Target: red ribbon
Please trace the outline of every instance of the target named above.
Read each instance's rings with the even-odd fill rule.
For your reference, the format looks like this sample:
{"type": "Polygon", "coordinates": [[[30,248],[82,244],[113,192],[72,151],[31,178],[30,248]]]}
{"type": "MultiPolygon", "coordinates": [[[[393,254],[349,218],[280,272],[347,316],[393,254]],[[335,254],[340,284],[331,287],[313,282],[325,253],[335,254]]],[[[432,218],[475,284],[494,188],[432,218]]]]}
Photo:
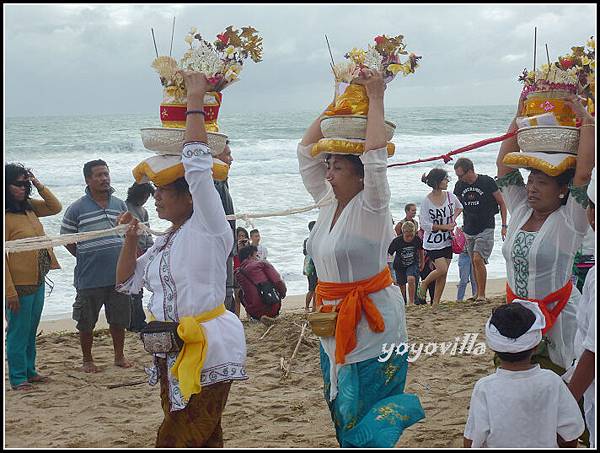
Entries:
{"type": "Polygon", "coordinates": [[[449,153],[438,156],[425,159],[421,159],[413,161],[408,162],[398,163],[388,165],[388,168],[392,167],[410,165],[420,163],[428,162],[436,160],[443,159],[445,164],[452,160],[451,156],[468,151],[482,147],[486,145],[494,143],[505,140],[517,134],[517,131],[513,131],[498,137],[483,140],[463,147],[449,152],[449,153]]]}

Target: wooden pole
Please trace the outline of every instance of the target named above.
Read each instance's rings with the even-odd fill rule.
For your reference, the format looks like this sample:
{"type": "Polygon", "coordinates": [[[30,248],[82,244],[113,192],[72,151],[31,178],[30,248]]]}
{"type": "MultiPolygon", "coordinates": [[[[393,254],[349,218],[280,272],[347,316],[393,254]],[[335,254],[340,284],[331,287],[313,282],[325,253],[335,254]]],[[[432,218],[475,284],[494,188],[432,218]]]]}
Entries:
{"type": "Polygon", "coordinates": [[[159,55],[158,54],[157,45],[156,44],[154,32],[153,28],[151,28],[153,41],[154,45],[157,58],[158,58],[159,55]]]}
{"type": "MultiPolygon", "coordinates": [[[[282,377],[284,378],[288,377],[289,373],[290,373],[291,367],[292,362],[296,355],[298,351],[303,337],[305,332],[308,325],[308,321],[307,321],[303,323],[302,330],[299,337],[299,338],[294,351],[289,361],[285,367],[284,368],[284,372],[282,377]]],[[[282,365],[283,367],[283,362],[282,365]]]]}
{"type": "Polygon", "coordinates": [[[548,46],[546,43],[545,45],[547,57],[548,66],[550,66],[550,60],[548,46]]]}
{"type": "Polygon", "coordinates": [[[110,389],[118,388],[122,387],[138,385],[142,384],[147,382],[147,380],[139,380],[141,381],[136,381],[127,383],[108,385],[107,388],[110,389]]]}

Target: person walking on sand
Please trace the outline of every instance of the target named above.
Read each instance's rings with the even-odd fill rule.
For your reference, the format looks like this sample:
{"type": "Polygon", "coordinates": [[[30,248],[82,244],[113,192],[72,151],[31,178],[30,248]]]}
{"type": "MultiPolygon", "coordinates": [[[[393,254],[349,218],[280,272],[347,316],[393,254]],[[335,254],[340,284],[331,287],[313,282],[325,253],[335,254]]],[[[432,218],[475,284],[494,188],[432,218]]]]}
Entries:
{"type": "MultiPolygon", "coordinates": [[[[113,342],[114,352],[114,365],[128,369],[133,365],[124,357],[125,328],[129,327],[131,318],[130,297],[115,291],[115,283],[116,267],[123,240],[117,233],[113,235],[87,240],[64,246],[77,260],[74,273],[74,285],[77,292],[73,310],[73,318],[77,323],[83,357],[83,370],[87,373],[98,372],[99,368],[95,365],[92,353],[94,328],[97,322],[101,307],[105,306],[105,312],[113,342]]],[[[108,165],[102,160],[94,160],[84,164],[83,171],[86,184],[85,195],[70,205],[65,212],[60,231],[61,235],[109,229],[116,226],[118,216],[128,210],[124,201],[114,196],[108,165]]]]}
{"type": "Polygon", "coordinates": [[[415,295],[417,279],[424,263],[424,257],[421,239],[416,234],[415,225],[410,221],[404,223],[402,227],[402,235],[395,238],[391,243],[388,249],[388,253],[395,256],[393,265],[397,279],[405,304],[415,305],[415,295]],[[407,282],[408,284],[408,298],[406,290],[407,282]]]}
{"type": "Polygon", "coordinates": [[[462,212],[462,205],[455,195],[447,191],[449,177],[445,169],[435,168],[423,176],[421,180],[433,189],[425,198],[420,208],[420,222],[424,232],[423,241],[423,248],[436,267],[421,283],[417,291],[418,297],[425,300],[427,288],[431,282],[435,281],[436,285],[432,306],[439,304],[445,286],[448,269],[453,256],[451,240],[451,234],[456,226],[456,219],[462,212]]]}
{"type": "Polygon", "coordinates": [[[467,249],[472,261],[472,267],[475,278],[477,291],[476,302],[486,302],[486,289],[487,275],[486,266],[493,249],[494,243],[495,215],[500,212],[502,221],[501,236],[505,240],[507,229],[507,211],[504,199],[494,179],[489,176],[475,173],[473,162],[469,158],[458,158],[454,166],[455,173],[458,179],[453,192],[460,201],[463,206],[464,223],[463,230],[467,240],[467,249]]]}
{"type": "Polygon", "coordinates": [[[320,124],[324,114],[319,116],[308,128],[297,148],[300,173],[305,187],[315,201],[328,200],[319,210],[318,219],[307,243],[307,251],[314,261],[319,278],[316,290],[316,304],[320,314],[337,312],[334,335],[320,337],[320,354],[325,396],[335,428],[340,447],[394,447],[405,429],[425,417],[417,395],[404,393],[408,367],[407,354],[397,354],[385,363],[378,360],[382,343],[408,342],[404,304],[398,303],[402,294],[393,283],[387,263],[388,247],[393,238],[390,207],[390,191],[387,176],[387,157],[384,115],[384,96],[385,84],[381,74],[373,70],[363,70],[357,82],[365,85],[369,102],[364,153],[360,156],[329,153],[313,156],[311,152],[313,145],[323,138],[320,124]]]}
{"type": "MultiPolygon", "coordinates": [[[[7,322],[6,335],[6,356],[8,364],[9,385],[15,390],[32,390],[32,383],[45,382],[49,379],[36,371],[36,335],[44,304],[45,290],[45,277],[49,270],[60,268],[52,248],[16,253],[5,254],[5,291],[6,307],[5,314],[7,322]]],[[[52,192],[35,177],[32,172],[20,164],[5,164],[5,242],[32,237],[45,236],[43,225],[39,222],[39,217],[54,215],[61,211],[62,205],[52,192]],[[43,200],[30,199],[33,184],[43,200]]]]}
{"type": "Polygon", "coordinates": [[[208,141],[203,115],[203,104],[208,85],[205,75],[198,72],[181,71],[187,92],[187,118],[181,162],[185,177],[162,181],[155,194],[155,204],[159,218],[170,221],[172,225],[166,235],[157,238],[153,247],[140,257],[135,257],[138,223],[128,212],[119,219],[119,224],[129,224],[117,268],[116,278],[118,291],[135,295],[143,285],[153,293],[149,309],[156,320],[166,323],[179,323],[176,331],[184,343],[179,352],[165,351],[157,352],[153,355],[154,365],[150,370],[150,385],[160,384],[160,395],[164,418],[158,430],[155,446],[180,448],[201,447],[223,447],[222,416],[233,381],[248,379],[245,368],[246,348],[243,326],[237,316],[225,308],[227,262],[233,243],[233,236],[212,177],[213,156],[208,141]]]}

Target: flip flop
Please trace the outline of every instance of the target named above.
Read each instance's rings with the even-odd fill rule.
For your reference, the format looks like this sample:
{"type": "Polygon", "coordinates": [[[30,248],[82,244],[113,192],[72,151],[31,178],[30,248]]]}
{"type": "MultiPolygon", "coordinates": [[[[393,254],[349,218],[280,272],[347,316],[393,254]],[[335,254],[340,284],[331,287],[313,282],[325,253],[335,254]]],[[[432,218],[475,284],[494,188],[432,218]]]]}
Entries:
{"type": "Polygon", "coordinates": [[[31,383],[45,383],[49,381],[51,379],[47,376],[40,375],[38,374],[28,379],[28,382],[31,383]]]}
{"type": "Polygon", "coordinates": [[[416,294],[419,299],[424,300],[426,299],[427,291],[423,289],[423,288],[420,284],[417,289],[416,294]]]}
{"type": "Polygon", "coordinates": [[[33,390],[33,386],[28,382],[24,382],[15,386],[12,386],[12,390],[23,391],[33,390]]]}

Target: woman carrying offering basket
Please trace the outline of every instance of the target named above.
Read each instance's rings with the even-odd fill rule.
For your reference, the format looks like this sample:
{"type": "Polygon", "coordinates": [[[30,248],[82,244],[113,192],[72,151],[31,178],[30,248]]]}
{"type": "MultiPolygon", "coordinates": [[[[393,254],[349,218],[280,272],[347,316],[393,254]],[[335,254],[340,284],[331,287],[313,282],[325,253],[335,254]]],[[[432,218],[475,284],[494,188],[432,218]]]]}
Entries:
{"type": "Polygon", "coordinates": [[[309,127],[298,147],[299,166],[305,187],[316,202],[329,197],[330,203],[320,208],[319,216],[307,244],[307,251],[313,259],[319,278],[316,293],[317,314],[308,315],[314,331],[321,336],[321,366],[324,382],[324,393],[336,430],[337,439],[341,447],[394,447],[405,428],[425,417],[417,396],[403,393],[408,365],[406,354],[394,354],[387,362],[378,361],[383,344],[407,342],[404,306],[398,303],[401,296],[398,286],[394,286],[387,264],[387,248],[393,237],[389,205],[390,193],[387,178],[387,137],[384,118],[384,79],[377,70],[363,69],[354,83],[364,85],[368,99],[366,137],[362,156],[341,154],[335,150],[326,150],[315,157],[313,145],[324,140],[320,125],[325,113],[309,127]],[[327,323],[335,329],[334,333],[321,331],[317,318],[332,315],[327,323]]]}
{"type": "MultiPolygon", "coordinates": [[[[588,202],[586,190],[594,164],[594,119],[581,105],[575,95],[562,98],[563,104],[570,109],[575,124],[575,115],[581,124],[577,132],[574,127],[546,126],[546,132],[540,128],[527,127],[519,130],[519,143],[516,135],[503,142],[497,158],[498,177],[497,182],[505,199],[511,216],[506,239],[502,249],[507,269],[507,299],[509,303],[516,298],[536,301],[546,317],[546,327],[543,331],[544,338],[533,357],[534,362],[539,362],[543,368],[550,368],[560,374],[572,364],[575,356],[573,343],[577,327],[576,318],[576,309],[580,294],[571,281],[573,260],[588,228],[586,209],[588,202]],[[570,154],[533,151],[528,153],[525,138],[528,133],[548,134],[548,130],[572,131],[579,135],[576,159],[570,154]],[[519,170],[514,168],[525,168],[531,170],[525,183],[519,170]]],[[[517,116],[510,125],[509,132],[515,131],[521,118],[517,116]]],[[[546,140],[545,144],[548,151],[556,147],[555,141],[546,140]]],[[[525,114],[522,98],[516,115],[525,114]]],[[[539,135],[541,141],[547,135],[539,135]]]]}
{"type": "Polygon", "coordinates": [[[144,348],[154,351],[154,365],[149,381],[153,385],[160,381],[164,419],[158,431],[156,447],[223,447],[221,419],[232,381],[247,379],[245,370],[246,348],[243,327],[238,318],[224,307],[227,258],[233,244],[230,226],[226,219],[220,198],[213,184],[211,150],[208,146],[203,111],[203,102],[208,83],[204,73],[181,71],[187,92],[187,108],[185,138],[181,159],[185,176],[162,184],[156,188],[155,201],[158,217],[173,222],[168,234],[157,238],[153,246],[136,260],[136,251],[138,222],[127,212],[118,222],[130,224],[117,266],[117,290],[136,295],[144,286],[153,293],[148,307],[152,318],[174,326],[178,323],[176,331],[183,343],[180,350],[158,351],[160,345],[144,338],[144,348]]]}

